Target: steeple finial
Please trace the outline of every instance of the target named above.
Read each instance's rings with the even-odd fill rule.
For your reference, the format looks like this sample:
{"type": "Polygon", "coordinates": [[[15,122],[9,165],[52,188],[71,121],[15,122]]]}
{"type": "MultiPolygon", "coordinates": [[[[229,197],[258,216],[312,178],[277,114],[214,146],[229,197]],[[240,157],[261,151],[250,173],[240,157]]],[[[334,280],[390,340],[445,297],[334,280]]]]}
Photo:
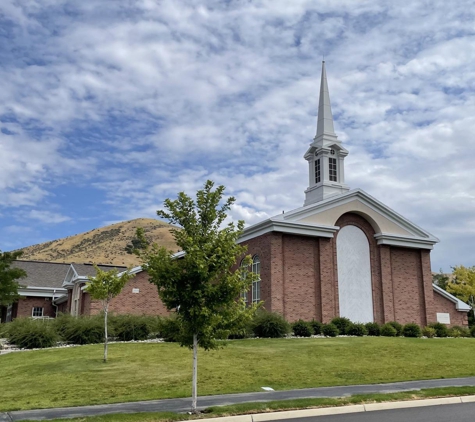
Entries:
{"type": "Polygon", "coordinates": [[[322,69],[321,80],[320,93],[318,113],[317,130],[316,136],[317,138],[322,135],[325,134],[335,135],[334,131],[333,118],[331,108],[325,65],[325,61],[322,61],[322,69]]]}

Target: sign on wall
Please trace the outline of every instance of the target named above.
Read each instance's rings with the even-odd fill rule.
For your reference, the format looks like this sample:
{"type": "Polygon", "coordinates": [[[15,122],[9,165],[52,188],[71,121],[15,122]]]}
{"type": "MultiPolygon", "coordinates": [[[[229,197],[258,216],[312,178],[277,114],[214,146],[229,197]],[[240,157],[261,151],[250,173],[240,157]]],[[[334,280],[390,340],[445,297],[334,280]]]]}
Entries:
{"type": "Polygon", "coordinates": [[[448,313],[437,313],[437,322],[444,324],[450,324],[450,314],[448,313]]]}

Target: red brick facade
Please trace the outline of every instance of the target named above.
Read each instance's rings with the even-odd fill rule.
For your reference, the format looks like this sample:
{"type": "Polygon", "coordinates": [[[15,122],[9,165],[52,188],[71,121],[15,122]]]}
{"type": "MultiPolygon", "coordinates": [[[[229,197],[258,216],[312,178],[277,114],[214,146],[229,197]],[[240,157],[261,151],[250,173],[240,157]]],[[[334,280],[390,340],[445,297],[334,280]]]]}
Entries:
{"type": "MultiPolygon", "coordinates": [[[[258,255],[261,263],[261,297],[267,310],[279,312],[289,321],[314,319],[326,322],[339,315],[338,276],[336,244],[338,233],[332,238],[320,238],[272,232],[246,241],[249,255],[258,255]]],[[[341,216],[335,224],[341,228],[351,224],[358,227],[367,235],[370,251],[371,274],[374,320],[379,324],[395,320],[403,324],[413,322],[423,326],[436,320],[436,312],[450,312],[452,325],[466,324],[466,313],[456,311],[454,304],[433,291],[429,250],[407,248],[383,245],[378,245],[374,237],[375,231],[369,222],[360,215],[353,213],[348,213],[341,216]]]]}
{"type": "Polygon", "coordinates": [[[28,317],[32,317],[32,312],[34,307],[43,307],[43,317],[49,317],[54,318],[56,313],[56,308],[53,306],[51,298],[37,297],[22,297],[15,305],[13,312],[13,318],[28,317]]]}

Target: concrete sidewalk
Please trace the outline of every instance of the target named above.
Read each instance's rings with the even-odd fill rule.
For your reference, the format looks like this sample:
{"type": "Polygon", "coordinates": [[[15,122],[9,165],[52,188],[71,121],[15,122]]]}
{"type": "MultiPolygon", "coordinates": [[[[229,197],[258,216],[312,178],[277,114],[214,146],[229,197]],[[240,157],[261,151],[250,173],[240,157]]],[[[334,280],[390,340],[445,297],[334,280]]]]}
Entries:
{"type": "MultiPolygon", "coordinates": [[[[276,400],[283,400],[303,398],[322,398],[351,396],[356,394],[387,393],[415,390],[426,388],[451,387],[458,386],[475,386],[475,376],[466,378],[460,378],[414,381],[380,384],[327,387],[293,390],[248,393],[206,396],[199,396],[198,401],[199,408],[204,409],[211,406],[227,405],[251,402],[262,402],[276,400]]],[[[88,406],[19,411],[0,413],[0,421],[43,420],[62,418],[82,417],[118,413],[154,412],[164,411],[181,412],[189,411],[191,407],[191,398],[182,398],[180,399],[170,399],[88,406]]]]}

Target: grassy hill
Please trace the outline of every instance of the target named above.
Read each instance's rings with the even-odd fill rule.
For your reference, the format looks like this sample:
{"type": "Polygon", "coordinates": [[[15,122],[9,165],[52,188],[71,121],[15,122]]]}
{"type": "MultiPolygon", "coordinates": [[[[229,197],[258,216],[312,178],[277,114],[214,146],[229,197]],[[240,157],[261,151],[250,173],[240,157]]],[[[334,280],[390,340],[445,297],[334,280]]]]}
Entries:
{"type": "Polygon", "coordinates": [[[111,225],[68,237],[24,248],[21,260],[35,260],[53,262],[67,262],[112,264],[125,266],[140,264],[136,256],[128,253],[124,250],[135,236],[136,229],[141,226],[144,230],[146,238],[173,251],[177,251],[178,249],[170,232],[171,225],[160,220],[140,218],[111,225]]]}

